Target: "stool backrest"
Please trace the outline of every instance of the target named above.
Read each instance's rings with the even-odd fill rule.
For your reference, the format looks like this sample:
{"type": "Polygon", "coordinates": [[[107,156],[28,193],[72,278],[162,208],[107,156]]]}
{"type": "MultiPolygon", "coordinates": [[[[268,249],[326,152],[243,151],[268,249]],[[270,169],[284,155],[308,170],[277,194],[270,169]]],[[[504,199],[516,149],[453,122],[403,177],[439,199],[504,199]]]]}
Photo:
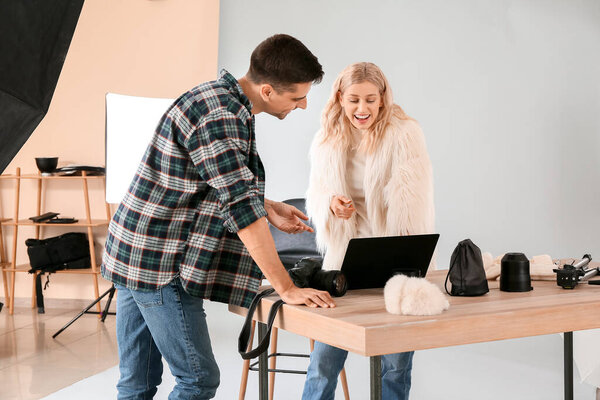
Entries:
{"type": "MultiPolygon", "coordinates": [[[[272,235],[280,258],[284,266],[288,269],[292,268],[298,260],[304,257],[309,257],[322,258],[317,250],[315,233],[305,232],[298,234],[288,234],[283,232],[272,226],[269,226],[272,235]]],[[[305,214],[305,198],[295,198],[282,201],[297,208],[305,214]]],[[[310,226],[315,229],[309,222],[305,222],[310,226]]]]}

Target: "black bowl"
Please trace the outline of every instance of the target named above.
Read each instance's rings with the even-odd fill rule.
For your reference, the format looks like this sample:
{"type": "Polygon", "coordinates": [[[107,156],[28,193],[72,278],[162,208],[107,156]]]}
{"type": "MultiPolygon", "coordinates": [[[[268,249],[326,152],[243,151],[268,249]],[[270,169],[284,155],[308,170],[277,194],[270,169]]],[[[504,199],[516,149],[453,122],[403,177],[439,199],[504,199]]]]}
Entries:
{"type": "Polygon", "coordinates": [[[39,158],[35,158],[36,164],[39,170],[44,173],[49,173],[54,172],[56,168],[58,163],[58,157],[37,157],[39,158]]]}

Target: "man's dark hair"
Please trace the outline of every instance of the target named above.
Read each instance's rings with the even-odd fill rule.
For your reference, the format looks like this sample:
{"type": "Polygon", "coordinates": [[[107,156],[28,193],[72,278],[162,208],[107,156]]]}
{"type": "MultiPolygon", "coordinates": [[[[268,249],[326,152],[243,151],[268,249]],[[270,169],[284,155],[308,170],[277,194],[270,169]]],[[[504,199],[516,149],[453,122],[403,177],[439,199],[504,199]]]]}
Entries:
{"type": "Polygon", "coordinates": [[[310,82],[320,83],[324,74],[321,65],[316,57],[308,50],[304,44],[290,35],[282,34],[277,34],[266,39],[258,45],[251,55],[250,67],[247,75],[250,80],[256,84],[269,83],[277,92],[291,90],[293,84],[310,82]]]}

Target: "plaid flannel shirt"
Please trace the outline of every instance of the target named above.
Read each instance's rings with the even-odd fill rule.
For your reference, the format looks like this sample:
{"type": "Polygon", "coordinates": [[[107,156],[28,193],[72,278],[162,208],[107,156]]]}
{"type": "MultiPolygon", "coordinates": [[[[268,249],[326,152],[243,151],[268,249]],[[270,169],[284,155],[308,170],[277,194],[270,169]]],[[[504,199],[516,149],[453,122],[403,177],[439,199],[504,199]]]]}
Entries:
{"type": "Polygon", "coordinates": [[[251,113],[252,105],[233,76],[223,69],[218,80],[202,84],[185,93],[174,102],[162,117],[127,193],[110,222],[101,271],[106,279],[134,290],[157,290],[178,276],[186,291],[192,295],[216,301],[248,307],[258,288],[262,275],[236,233],[267,214],[264,207],[264,169],[256,149],[254,119],[251,113]]]}

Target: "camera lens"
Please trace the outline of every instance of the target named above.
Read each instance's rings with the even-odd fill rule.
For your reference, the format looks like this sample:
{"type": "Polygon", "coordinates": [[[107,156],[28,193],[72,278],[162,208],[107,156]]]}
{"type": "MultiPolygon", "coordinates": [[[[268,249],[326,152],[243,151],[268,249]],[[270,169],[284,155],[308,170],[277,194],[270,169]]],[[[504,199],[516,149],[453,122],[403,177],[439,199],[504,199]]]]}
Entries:
{"type": "Polygon", "coordinates": [[[337,273],[334,275],[333,282],[333,293],[331,292],[329,293],[337,297],[341,297],[342,296],[346,293],[347,289],[347,281],[345,277],[346,276],[341,273],[337,273]]]}
{"type": "Polygon", "coordinates": [[[319,270],[314,273],[311,279],[311,287],[312,287],[329,292],[330,295],[334,296],[339,297],[344,295],[347,289],[347,283],[345,277],[342,272],[336,271],[329,271],[319,270]]]}

